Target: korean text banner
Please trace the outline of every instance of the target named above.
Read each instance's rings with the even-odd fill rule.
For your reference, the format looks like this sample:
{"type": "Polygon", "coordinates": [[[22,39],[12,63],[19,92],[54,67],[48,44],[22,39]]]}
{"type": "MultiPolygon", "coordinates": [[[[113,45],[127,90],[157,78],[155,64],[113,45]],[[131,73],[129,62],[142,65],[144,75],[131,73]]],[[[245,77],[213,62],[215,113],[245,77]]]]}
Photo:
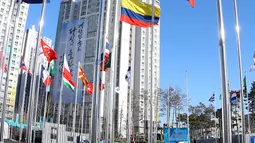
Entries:
{"type": "MultiPolygon", "coordinates": [[[[56,61],[56,65],[57,71],[55,77],[54,75],[53,88],[53,99],[54,103],[58,101],[60,93],[60,89],[62,78],[63,63],[64,57],[65,52],[68,65],[69,66],[73,81],[76,82],[77,77],[78,75],[78,64],[80,60],[81,64],[82,65],[83,65],[85,52],[87,33],[87,21],[86,19],[82,19],[80,20],[75,20],[62,24],[59,31],[60,31],[56,45],[55,49],[59,58],[56,61]]],[[[75,92],[63,86],[62,99],[62,103],[74,103],[75,97],[75,92]]],[[[80,103],[82,102],[83,88],[82,84],[80,80],[79,79],[77,84],[76,88],[78,88],[78,102],[80,103]]]]}

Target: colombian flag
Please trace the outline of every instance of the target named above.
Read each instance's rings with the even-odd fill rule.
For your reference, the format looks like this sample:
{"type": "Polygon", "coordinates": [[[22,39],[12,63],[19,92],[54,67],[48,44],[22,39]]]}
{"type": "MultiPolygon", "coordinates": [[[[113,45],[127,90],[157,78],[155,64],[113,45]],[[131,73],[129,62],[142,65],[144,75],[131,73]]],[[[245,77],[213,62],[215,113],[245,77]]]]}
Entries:
{"type": "MultiPolygon", "coordinates": [[[[121,5],[121,14],[120,21],[126,22],[126,23],[140,27],[144,27],[144,28],[153,26],[152,25],[152,5],[142,2],[135,0],[122,0],[121,5]]],[[[157,25],[159,21],[160,15],[160,8],[156,7],[154,9],[154,25],[157,25]]]]}

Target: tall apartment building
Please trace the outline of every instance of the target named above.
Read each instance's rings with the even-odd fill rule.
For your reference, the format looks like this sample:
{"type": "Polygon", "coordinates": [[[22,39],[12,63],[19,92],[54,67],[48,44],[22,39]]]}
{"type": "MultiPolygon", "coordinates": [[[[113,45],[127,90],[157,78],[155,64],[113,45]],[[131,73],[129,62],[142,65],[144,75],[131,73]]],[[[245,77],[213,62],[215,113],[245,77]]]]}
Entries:
{"type": "MultiPolygon", "coordinates": [[[[159,40],[160,34],[160,27],[155,25],[154,39],[153,65],[150,64],[151,54],[151,28],[138,28],[125,23],[119,22],[118,29],[119,27],[118,35],[115,36],[120,38],[117,41],[117,51],[118,49],[117,58],[116,85],[120,88],[120,93],[114,93],[116,100],[115,120],[115,128],[116,138],[126,138],[127,132],[128,95],[129,91],[128,84],[125,79],[126,72],[131,64],[131,59],[134,60],[134,64],[132,68],[133,71],[131,88],[132,94],[132,103],[133,111],[132,111],[134,131],[131,133],[138,135],[142,138],[148,133],[146,129],[146,123],[148,123],[150,115],[149,100],[151,84],[154,84],[154,92],[159,86],[159,72],[160,44],[159,40]],[[153,68],[153,76],[151,76],[151,65],[153,68]],[[154,78],[152,83],[150,82],[152,77],[154,78]],[[143,94],[148,91],[148,95],[143,94]]],[[[85,72],[89,81],[93,81],[93,74],[95,59],[96,37],[97,31],[100,0],[82,0],[79,2],[75,2],[71,0],[62,0],[60,8],[57,32],[56,43],[57,43],[60,33],[61,24],[70,21],[84,18],[88,20],[87,37],[85,51],[85,72]]],[[[111,7],[108,38],[111,48],[113,40],[113,24],[115,18],[119,19],[119,17],[114,17],[115,11],[115,0],[113,0],[111,7]]],[[[156,96],[153,96],[153,114],[155,115],[154,122],[157,119],[156,114],[159,105],[156,96]]],[[[86,98],[86,103],[89,107],[89,114],[92,100],[89,94],[86,98]]],[[[86,122],[88,130],[91,121],[90,114],[84,118],[90,122],[86,122]]],[[[109,97],[107,84],[105,84],[105,98],[109,97]]],[[[109,72],[106,76],[106,81],[109,81],[109,72]]],[[[113,119],[110,116],[110,124],[113,119]]],[[[144,1],[148,3],[152,1],[144,1]]],[[[156,2],[159,6],[159,1],[156,2]]],[[[56,51],[61,50],[56,48],[56,51]]],[[[58,45],[54,46],[58,48],[58,45]]]]}
{"type": "MultiPolygon", "coordinates": [[[[153,110],[153,118],[154,126],[155,128],[159,109],[159,98],[155,95],[157,95],[157,91],[160,83],[159,79],[160,67],[160,23],[158,26],[154,26],[154,41],[152,41],[152,34],[151,36],[152,28],[135,28],[131,29],[136,31],[134,33],[132,30],[132,44],[134,44],[134,60],[135,58],[134,66],[134,70],[135,68],[133,79],[134,79],[133,84],[134,82],[133,91],[133,116],[134,134],[139,140],[148,138],[148,131],[150,123],[150,110],[153,110]],[[151,84],[153,84],[154,91],[152,99],[153,108],[150,109],[151,100],[150,102],[151,90],[151,84]],[[154,42],[154,46],[153,53],[152,58],[151,56],[151,43],[154,42]],[[153,70],[153,75],[151,75],[151,70],[153,70]],[[153,60],[153,63],[151,63],[151,57],[153,60]],[[150,79],[153,78],[153,80],[150,79]]],[[[142,0],[147,3],[151,3],[151,0],[142,0]]],[[[160,5],[159,1],[157,0],[155,5],[160,5]]]]}
{"type": "MultiPolygon", "coordinates": [[[[28,103],[30,87],[31,79],[31,75],[28,74],[27,81],[28,82],[25,82],[26,74],[27,73],[21,70],[18,76],[19,77],[17,89],[15,105],[15,114],[20,114],[22,109],[24,112],[25,116],[26,115],[28,108],[28,103]],[[20,107],[22,107],[23,95],[23,91],[25,90],[24,107],[23,109],[20,107]],[[25,89],[25,84],[26,84],[26,88],[25,89]]],[[[33,71],[33,65],[35,50],[37,39],[38,34],[36,30],[34,25],[24,33],[24,38],[22,55],[24,58],[24,62],[28,70],[29,69],[32,73],[33,71]]],[[[45,94],[43,94],[45,91],[45,87],[44,87],[42,82],[40,82],[39,95],[40,95],[38,99],[38,106],[40,110],[40,112],[42,108],[43,110],[45,94]]],[[[42,49],[43,48],[39,47],[39,52],[38,67],[37,67],[39,70],[39,65],[43,65],[46,69],[48,63],[46,58],[42,55],[42,49]]],[[[52,44],[52,40],[46,37],[42,37],[42,38],[50,47],[52,44]]],[[[37,79],[41,80],[41,77],[37,76],[37,79]]],[[[38,75],[38,72],[37,71],[37,75],[38,75]]]]}
{"type": "MultiPolygon", "coordinates": [[[[7,51],[8,53],[5,57],[5,64],[7,65],[9,60],[11,60],[11,68],[9,72],[9,79],[8,92],[6,116],[7,119],[12,119],[14,116],[14,111],[15,101],[16,91],[18,80],[18,76],[20,68],[19,69],[20,64],[20,60],[22,55],[21,53],[22,49],[22,44],[24,33],[27,18],[29,5],[25,4],[22,4],[20,11],[19,17],[17,17],[17,4],[15,4],[14,12],[10,11],[10,0],[1,0],[0,5],[0,37],[1,35],[0,42],[1,49],[4,45],[3,42],[5,35],[5,31],[6,31],[8,27],[7,26],[8,16],[10,12],[12,12],[11,23],[11,27],[9,32],[8,47],[7,51]],[[14,29],[14,25],[15,19],[18,23],[16,28],[16,37],[13,39],[14,29]],[[13,49],[13,53],[11,57],[11,59],[8,59],[10,52],[10,48],[11,48],[13,49]],[[14,39],[14,45],[11,44],[14,39]]],[[[0,107],[2,108],[3,99],[5,86],[6,73],[4,73],[3,76],[2,84],[0,87],[1,88],[0,93],[0,107]]],[[[2,74],[3,70],[0,70],[0,74],[2,74]]],[[[0,115],[1,117],[1,112],[0,115]]]]}

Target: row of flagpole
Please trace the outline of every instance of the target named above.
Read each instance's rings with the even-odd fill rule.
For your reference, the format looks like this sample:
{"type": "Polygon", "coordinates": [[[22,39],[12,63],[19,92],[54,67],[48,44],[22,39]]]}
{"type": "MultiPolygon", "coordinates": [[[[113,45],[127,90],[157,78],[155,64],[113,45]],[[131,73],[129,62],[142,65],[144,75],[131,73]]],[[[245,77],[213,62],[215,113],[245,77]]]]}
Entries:
{"type": "MultiPolygon", "coordinates": [[[[39,79],[37,85],[36,83],[36,73],[40,73],[39,72],[37,67],[36,67],[38,59],[37,59],[39,43],[43,26],[44,15],[46,6],[46,0],[44,0],[43,3],[40,21],[37,42],[34,56],[35,56],[32,69],[34,69],[32,76],[32,80],[30,86],[30,95],[29,99],[28,116],[28,127],[27,138],[28,142],[31,142],[32,132],[32,126],[36,117],[37,116],[33,117],[34,110],[33,106],[34,104],[33,102],[35,97],[38,98],[39,91],[38,89],[36,93],[36,85],[40,86],[39,85],[40,81],[39,79]]],[[[97,116],[98,112],[98,103],[99,99],[97,99],[98,91],[95,87],[97,87],[96,85],[94,88],[95,90],[93,98],[93,106],[92,110],[94,114],[93,113],[94,120],[92,117],[92,143],[94,139],[95,141],[96,139],[97,133],[97,127],[98,121],[100,125],[100,120],[95,120],[97,116]]],[[[100,41],[102,38],[102,22],[104,10],[103,12],[104,3],[103,0],[101,2],[101,4],[99,20],[101,23],[98,28],[97,52],[97,59],[99,59],[100,53],[101,42],[100,41]]],[[[109,116],[112,116],[112,130],[110,134],[111,141],[115,140],[114,139],[114,132],[115,134],[114,125],[114,119],[113,119],[115,115],[115,96],[113,96],[112,107],[112,112],[111,110],[109,116]]],[[[114,93],[113,91],[115,88],[116,81],[115,76],[112,76],[111,83],[110,93],[114,93]]],[[[99,75],[99,66],[96,66],[95,74],[94,79],[97,86],[99,75]]],[[[62,93],[60,93],[59,105],[58,116],[58,127],[59,127],[60,121],[61,101],[62,93]]],[[[118,18],[115,17],[114,29],[114,35],[118,34],[117,33],[117,28],[118,18]]],[[[113,41],[113,50],[117,51],[116,36],[114,36],[113,41]]],[[[112,62],[112,70],[111,74],[114,75],[115,68],[113,67],[117,64],[116,62],[112,62]]],[[[116,11],[115,15],[116,17],[117,13],[118,7],[116,6],[115,12],[116,11]]],[[[116,53],[117,52],[113,52],[113,57],[115,57],[116,53]]],[[[18,4],[19,8],[21,4],[21,0],[19,0],[19,6],[18,4]]],[[[152,135],[152,124],[151,126],[150,132],[152,135]]],[[[63,89],[63,82],[62,80],[61,89],[63,89]]],[[[8,68],[10,68],[10,59],[9,61],[8,68]]],[[[110,1],[109,1],[107,5],[108,5],[109,9],[110,1]]],[[[45,98],[45,103],[47,103],[47,98],[45,98]]],[[[104,53],[105,46],[103,46],[103,51],[104,53]]],[[[116,5],[120,2],[117,0],[116,5]]],[[[131,124],[129,123],[129,129],[130,131],[130,126],[131,124]]],[[[153,20],[154,18],[154,11],[153,13],[153,20]]],[[[28,71],[26,74],[26,79],[27,77],[28,71]]],[[[108,13],[108,18],[105,19],[109,19],[109,15],[108,13]]],[[[8,80],[8,74],[7,76],[7,82],[8,80]]],[[[7,97],[6,93],[4,97],[7,97]]],[[[4,122],[4,118],[3,117],[3,121],[2,124],[4,122]]],[[[44,112],[44,118],[46,115],[45,114],[44,112]]],[[[45,117],[44,119],[44,124],[45,122],[45,117]]],[[[131,119],[129,118],[130,122],[131,122],[131,119]]],[[[109,10],[106,11],[109,13],[109,10]]],[[[47,94],[44,96],[47,97],[47,94]]],[[[151,101],[151,106],[152,104],[152,100],[151,101]]],[[[152,118],[152,113],[151,112],[151,116],[152,118]]],[[[151,125],[152,123],[152,119],[151,120],[151,125]]],[[[59,132],[59,128],[58,129],[58,134],[59,132]]],[[[40,74],[39,74],[39,78],[40,78],[40,74]]],[[[37,105],[37,101],[36,99],[36,103],[37,105]]],[[[107,33],[106,36],[108,36],[107,33]]],[[[7,92],[7,90],[4,91],[7,92]]],[[[3,115],[5,115],[4,112],[3,115]]],[[[14,6],[14,1],[13,4],[14,6]]],[[[153,4],[154,6],[154,1],[153,4]]],[[[19,9],[18,12],[19,14],[19,9]]],[[[152,48],[153,50],[153,45],[152,48]]],[[[6,88],[8,87],[7,85],[6,88]]],[[[131,105],[131,100],[130,103],[131,105]]],[[[129,115],[131,114],[130,112],[129,115]]],[[[3,130],[3,125],[2,128],[3,130]]],[[[99,131],[100,133],[100,128],[99,131]]],[[[107,137],[108,139],[108,134],[107,137]]],[[[152,98],[152,94],[151,97],[152,98]]]]}
{"type": "MultiPolygon", "coordinates": [[[[39,73],[40,71],[37,72],[37,66],[38,56],[37,56],[39,52],[38,52],[40,45],[41,34],[43,29],[44,18],[46,7],[47,0],[43,0],[42,8],[41,13],[39,24],[38,32],[37,36],[37,40],[35,49],[35,53],[34,55],[35,57],[34,62],[32,68],[34,71],[32,75],[31,85],[30,87],[30,91],[32,88],[32,91],[29,97],[29,108],[28,119],[27,136],[27,143],[31,143],[32,131],[33,113],[34,98],[36,87],[36,83],[35,85],[36,79],[36,73],[39,73]]],[[[38,80],[38,85],[40,82],[40,80],[38,80]]],[[[20,1],[22,0],[18,0],[20,1]]]]}
{"type": "MultiPolygon", "coordinates": [[[[6,73],[5,86],[3,102],[2,112],[1,127],[1,142],[4,142],[4,130],[5,116],[6,105],[8,93],[9,78],[11,67],[11,60],[13,52],[13,48],[11,46],[8,60],[8,69],[6,73]]],[[[13,46],[15,43],[16,32],[17,28],[18,18],[15,18],[14,27],[14,31],[12,37],[12,41],[11,45],[13,46]]],[[[11,4],[10,2],[11,8],[9,13],[10,15],[8,16],[12,17],[13,13],[11,12],[14,11],[15,1],[13,0],[11,0],[11,4]]],[[[6,40],[5,38],[3,48],[5,48],[5,53],[7,53],[8,49],[7,50],[9,37],[7,38],[6,36],[6,40]]],[[[21,0],[19,0],[18,3],[17,14],[16,12],[17,17],[19,17],[21,2],[21,0]]],[[[9,26],[9,27],[6,28],[8,29],[10,28],[10,24],[11,19],[7,19],[9,20],[7,26],[9,26]]],[[[9,35],[10,34],[8,32],[5,36],[9,35]]],[[[9,30],[5,30],[7,31],[9,32],[9,30]]],[[[3,64],[5,64],[4,62],[3,64]]],[[[3,78],[2,76],[1,78],[3,78]]],[[[3,70],[2,71],[3,73],[3,70]]]]}
{"type": "Polygon", "coordinates": [[[229,101],[228,94],[229,96],[228,85],[227,68],[226,61],[226,57],[225,38],[225,34],[223,18],[222,5],[222,0],[217,0],[217,5],[218,19],[218,23],[219,31],[218,29],[219,35],[219,48],[220,66],[221,84],[222,101],[223,102],[222,111],[222,129],[223,143],[231,143],[232,137],[230,130],[231,132],[231,125],[229,121],[230,117],[229,107],[229,101]]]}
{"type": "MultiPolygon", "coordinates": [[[[220,46],[219,44],[221,67],[221,81],[223,101],[223,114],[226,113],[226,116],[223,116],[223,132],[224,142],[231,142],[230,134],[231,135],[229,128],[232,126],[226,121],[229,117],[227,104],[229,99],[227,98],[228,92],[227,81],[226,55],[225,50],[225,36],[222,11],[221,0],[217,0],[218,15],[219,29],[219,36],[220,46]]],[[[43,27],[42,22],[43,24],[44,15],[46,4],[46,0],[44,0],[43,3],[40,21],[37,42],[36,47],[35,58],[32,69],[34,69],[33,79],[31,84],[34,88],[31,88],[32,92],[30,90],[29,110],[28,134],[27,136],[28,142],[31,142],[32,128],[33,114],[33,102],[34,96],[39,94],[34,94],[36,86],[35,81],[36,83],[36,74],[38,69],[36,68],[38,51],[40,36],[41,38],[41,32],[43,27]]],[[[99,110],[98,109],[99,93],[98,86],[94,86],[93,105],[92,112],[93,110],[92,125],[92,142],[96,141],[98,120],[97,119],[98,114],[99,110]]],[[[100,49],[101,45],[103,24],[102,25],[103,20],[104,10],[103,11],[104,4],[103,0],[101,0],[99,21],[97,41],[97,48],[96,50],[97,56],[96,60],[100,58],[101,51],[100,49]]],[[[241,39],[237,38],[238,46],[240,83],[242,90],[242,67],[240,49],[240,40],[241,39]]],[[[95,85],[99,85],[99,64],[95,64],[97,65],[95,69],[94,77],[94,81],[95,85]]],[[[234,0],[235,6],[235,14],[237,29],[237,37],[239,37],[239,28],[236,4],[234,0]]],[[[153,131],[152,126],[153,125],[152,116],[153,113],[151,109],[150,128],[150,143],[152,140],[152,135],[153,131]]],[[[8,86],[5,86],[5,91],[3,107],[3,112],[6,107],[6,102],[8,91],[8,86]]],[[[1,140],[3,141],[3,125],[6,113],[2,112],[2,127],[1,140]]],[[[152,85],[153,78],[151,78],[151,94],[150,99],[152,109],[153,83],[152,85]]],[[[154,20],[154,0],[152,2],[152,23],[154,20]]],[[[9,79],[9,73],[7,73],[6,81],[6,85],[8,85],[9,79]]],[[[242,124],[244,128],[244,120],[243,116],[244,112],[242,113],[242,124]]],[[[110,137],[114,136],[114,127],[112,127],[112,132],[110,137]]],[[[12,47],[10,50],[9,58],[11,60],[12,51],[12,47]]],[[[152,41],[151,54],[153,54],[153,42],[152,41]]],[[[154,36],[153,33],[153,23],[152,26],[152,40],[154,36]]],[[[8,70],[10,70],[10,60],[9,59],[8,70]]],[[[14,1],[11,1],[11,6],[14,5],[14,1]]],[[[6,46],[7,42],[5,42],[3,47],[8,47],[6,46]]],[[[243,132],[243,136],[242,140],[244,141],[244,129],[243,132]]],[[[13,36],[15,36],[15,26],[14,27],[14,32],[13,36]]],[[[21,0],[19,0],[19,8],[21,3],[21,0]]],[[[103,46],[103,53],[105,50],[105,46],[103,46]]],[[[115,45],[115,38],[114,36],[113,41],[115,45]]],[[[112,112],[114,115],[114,107],[113,107],[112,112]]],[[[110,88],[112,94],[113,88],[110,88]]],[[[113,101],[113,103],[111,106],[115,106],[113,101]]],[[[241,92],[241,98],[243,98],[242,94],[241,92]]],[[[243,104],[242,106],[242,110],[243,112],[243,104]]],[[[114,80],[110,82],[112,82],[116,79],[112,79],[114,80]]],[[[115,87],[113,83],[112,86],[115,87]]],[[[153,70],[150,71],[153,73],[153,70]]],[[[111,124],[114,126],[114,123],[111,124]]],[[[17,23],[15,20],[15,24],[17,23]]],[[[3,41],[7,41],[7,39],[3,41]]],[[[106,5],[109,6],[109,4],[106,5]]],[[[19,9],[18,12],[19,14],[19,9]]],[[[117,47],[112,47],[115,48],[117,47]]]]}
{"type": "MultiPolygon", "coordinates": [[[[102,49],[101,51],[102,44],[102,38],[104,37],[102,33],[103,29],[104,17],[104,9],[105,5],[104,0],[100,0],[99,16],[98,23],[97,31],[96,46],[96,59],[94,69],[93,83],[96,85],[99,85],[100,69],[99,71],[100,66],[101,65],[97,63],[100,59],[101,61],[100,56],[101,52],[103,49],[103,60],[104,62],[105,51],[104,53],[105,47],[102,48],[102,49]]],[[[99,90],[97,90],[97,86],[94,86],[93,89],[92,103],[92,107],[91,124],[91,142],[95,143],[97,142],[97,138],[98,120],[98,112],[99,112],[98,108],[100,99],[99,94],[99,90]]]]}
{"type": "Polygon", "coordinates": [[[241,113],[242,129],[242,143],[246,142],[245,141],[245,123],[244,106],[244,101],[243,86],[242,71],[243,73],[242,68],[242,62],[241,55],[240,38],[240,30],[238,17],[237,4],[236,0],[233,0],[234,6],[234,13],[236,25],[236,36],[237,44],[238,58],[239,72],[240,88],[241,107],[241,113]]]}

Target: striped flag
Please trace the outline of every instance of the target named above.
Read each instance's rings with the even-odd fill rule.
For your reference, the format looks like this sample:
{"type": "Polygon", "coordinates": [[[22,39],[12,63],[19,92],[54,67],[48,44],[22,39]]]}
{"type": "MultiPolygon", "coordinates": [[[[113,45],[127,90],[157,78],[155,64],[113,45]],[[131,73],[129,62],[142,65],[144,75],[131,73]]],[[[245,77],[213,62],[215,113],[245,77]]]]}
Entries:
{"type": "MultiPolygon", "coordinates": [[[[105,59],[104,59],[106,62],[109,58],[110,54],[110,47],[108,39],[108,37],[105,37],[106,47],[105,48],[105,52],[104,50],[105,54],[105,59]]],[[[103,54],[104,54],[102,51],[101,56],[101,57],[100,61],[103,62],[103,54]]]]}
{"type": "Polygon", "coordinates": [[[41,68],[41,77],[45,86],[50,86],[52,82],[52,80],[49,73],[44,67],[43,65],[41,68]]]}
{"type": "Polygon", "coordinates": [[[236,104],[237,98],[237,94],[239,94],[239,91],[231,91],[232,95],[231,93],[231,102],[234,104],[236,104]]]}
{"type": "Polygon", "coordinates": [[[72,75],[71,75],[69,67],[67,62],[66,55],[64,55],[64,62],[63,73],[63,77],[64,85],[68,88],[69,88],[73,91],[74,91],[76,84],[76,83],[72,81],[72,75]]]}
{"type": "Polygon", "coordinates": [[[215,98],[215,94],[213,94],[210,98],[209,100],[212,105],[214,104],[215,98]]]}
{"type": "Polygon", "coordinates": [[[20,67],[23,71],[27,71],[27,68],[24,61],[24,57],[22,56],[21,58],[20,67]]]}

